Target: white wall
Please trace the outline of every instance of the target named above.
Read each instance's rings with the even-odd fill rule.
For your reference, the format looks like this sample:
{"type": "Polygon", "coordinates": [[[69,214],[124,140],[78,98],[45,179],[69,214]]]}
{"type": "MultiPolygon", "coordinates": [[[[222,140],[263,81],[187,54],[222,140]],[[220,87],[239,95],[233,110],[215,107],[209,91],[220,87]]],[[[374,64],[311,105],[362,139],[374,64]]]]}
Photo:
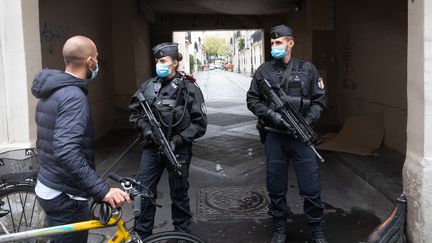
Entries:
{"type": "Polygon", "coordinates": [[[407,150],[403,173],[404,191],[407,195],[408,200],[407,227],[407,235],[410,242],[431,242],[432,238],[432,146],[432,92],[432,0],[426,0],[424,1],[408,1],[408,71],[407,75],[408,83],[408,99],[407,150]]]}
{"type": "Polygon", "coordinates": [[[189,60],[190,62],[189,53],[189,40],[187,40],[187,32],[174,32],[173,35],[173,42],[178,43],[178,49],[181,54],[182,54],[183,58],[183,59],[179,64],[178,70],[180,71],[184,71],[185,73],[190,74],[190,69],[189,60]]]}
{"type": "Polygon", "coordinates": [[[4,0],[0,2],[0,150],[12,147],[25,147],[34,146],[35,138],[35,128],[33,115],[35,107],[35,99],[32,97],[30,89],[34,73],[41,68],[41,64],[38,21],[38,1],[34,0],[21,1],[13,0],[4,0]]]}

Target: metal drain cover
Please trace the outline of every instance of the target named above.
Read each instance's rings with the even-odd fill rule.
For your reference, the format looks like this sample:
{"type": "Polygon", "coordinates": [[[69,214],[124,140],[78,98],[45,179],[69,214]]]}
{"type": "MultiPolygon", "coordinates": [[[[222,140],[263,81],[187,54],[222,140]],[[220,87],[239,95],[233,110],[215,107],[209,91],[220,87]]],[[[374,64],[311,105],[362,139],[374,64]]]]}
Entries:
{"type": "Polygon", "coordinates": [[[198,217],[201,218],[235,218],[268,217],[267,210],[267,198],[264,186],[251,186],[249,187],[220,187],[204,188],[200,189],[198,217]]]}

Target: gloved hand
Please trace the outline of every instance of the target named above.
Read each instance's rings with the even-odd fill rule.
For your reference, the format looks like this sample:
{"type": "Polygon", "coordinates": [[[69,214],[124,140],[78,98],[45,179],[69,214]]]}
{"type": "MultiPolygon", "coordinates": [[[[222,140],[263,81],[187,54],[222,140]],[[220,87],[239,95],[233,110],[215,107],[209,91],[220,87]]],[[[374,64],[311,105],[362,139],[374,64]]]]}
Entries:
{"type": "Polygon", "coordinates": [[[276,112],[270,110],[269,113],[269,117],[273,125],[277,126],[278,127],[282,127],[286,126],[284,124],[285,122],[282,117],[280,113],[276,112]]]}
{"type": "Polygon", "coordinates": [[[142,136],[144,140],[146,140],[148,142],[153,142],[155,140],[153,132],[151,127],[149,123],[145,122],[140,122],[138,125],[139,128],[142,136]]]}
{"type": "Polygon", "coordinates": [[[175,135],[169,143],[170,147],[173,152],[175,151],[176,147],[184,142],[184,139],[179,135],[175,135]]]}
{"type": "Polygon", "coordinates": [[[307,116],[304,118],[306,122],[309,126],[312,126],[312,121],[313,121],[312,117],[308,116],[307,116]]]}

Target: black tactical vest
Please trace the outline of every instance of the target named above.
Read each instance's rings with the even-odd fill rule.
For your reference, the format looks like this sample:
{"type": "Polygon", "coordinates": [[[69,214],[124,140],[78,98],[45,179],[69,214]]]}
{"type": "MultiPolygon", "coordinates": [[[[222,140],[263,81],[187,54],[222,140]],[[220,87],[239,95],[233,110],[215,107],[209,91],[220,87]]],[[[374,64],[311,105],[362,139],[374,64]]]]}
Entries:
{"type": "Polygon", "coordinates": [[[304,65],[305,61],[293,58],[293,62],[291,72],[287,78],[287,71],[285,71],[284,76],[281,83],[281,87],[289,97],[297,109],[303,113],[308,110],[310,106],[311,100],[310,96],[311,78],[309,75],[309,70],[304,69],[304,65]]]}
{"type": "Polygon", "coordinates": [[[167,85],[163,86],[160,79],[157,79],[149,82],[144,91],[144,97],[148,100],[153,112],[160,123],[168,138],[179,133],[190,125],[191,121],[189,113],[186,106],[189,96],[182,79],[176,77],[167,85]]]}

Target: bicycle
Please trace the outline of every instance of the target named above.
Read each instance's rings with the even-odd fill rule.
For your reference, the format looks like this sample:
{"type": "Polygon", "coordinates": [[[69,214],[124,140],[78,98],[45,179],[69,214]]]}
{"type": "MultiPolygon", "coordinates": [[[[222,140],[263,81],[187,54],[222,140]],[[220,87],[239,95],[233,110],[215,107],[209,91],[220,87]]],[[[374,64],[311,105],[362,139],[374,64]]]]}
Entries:
{"type": "Polygon", "coordinates": [[[47,225],[47,220],[44,212],[37,202],[36,196],[34,190],[36,179],[38,166],[35,151],[31,149],[18,149],[0,153],[0,232],[3,231],[6,233],[17,232],[43,227],[47,225]]]}
{"type": "MultiPolygon", "coordinates": [[[[107,243],[119,243],[123,242],[138,243],[151,243],[172,241],[176,242],[181,240],[185,242],[196,243],[205,243],[205,241],[194,235],[186,233],[171,231],[156,233],[142,240],[135,231],[135,224],[127,230],[126,223],[122,217],[122,212],[121,208],[117,209],[113,209],[106,203],[95,203],[92,204],[91,210],[96,219],[89,220],[81,222],[51,227],[32,230],[4,235],[0,235],[0,242],[17,241],[57,235],[61,234],[94,229],[117,226],[117,230],[112,238],[107,243]]],[[[133,213],[135,217],[139,217],[150,202],[157,207],[153,194],[148,188],[140,183],[132,177],[122,177],[113,173],[109,173],[108,177],[121,184],[122,188],[128,193],[133,201],[133,213]]]]}

